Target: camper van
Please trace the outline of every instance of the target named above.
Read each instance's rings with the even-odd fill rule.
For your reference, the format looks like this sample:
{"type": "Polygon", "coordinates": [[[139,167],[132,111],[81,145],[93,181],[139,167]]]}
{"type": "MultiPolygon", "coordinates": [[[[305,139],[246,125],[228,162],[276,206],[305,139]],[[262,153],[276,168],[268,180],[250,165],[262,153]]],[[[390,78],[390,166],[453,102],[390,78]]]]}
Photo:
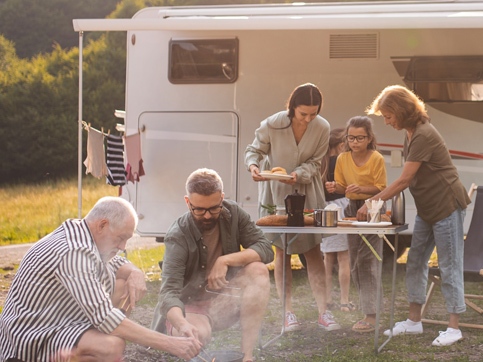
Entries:
{"type": "MultiPolygon", "coordinates": [[[[384,86],[397,84],[411,88],[426,102],[432,122],[445,139],[463,183],[468,189],[472,183],[483,183],[483,1],[389,1],[383,2],[331,3],[170,7],[152,7],[141,10],[130,19],[75,19],[75,31],[127,31],[127,60],[125,112],[120,112],[126,135],[139,133],[145,175],[123,187],[122,195],[132,202],[139,215],[138,233],[142,236],[163,237],[171,223],[187,210],[184,200],[186,178],[195,169],[205,167],[217,170],[224,181],[225,198],[237,201],[256,221],[258,217],[258,185],[252,179],[244,164],[244,150],[254,140],[254,132],[265,118],[285,108],[287,99],[296,86],[308,82],[316,84],[323,92],[324,102],[320,115],[334,127],[344,127],[349,118],[363,113],[384,86]]],[[[382,117],[372,117],[379,148],[386,161],[389,183],[401,174],[404,161],[402,157],[403,134],[384,124],[382,117]]],[[[413,200],[406,189],[406,220],[411,228],[416,212],[413,200]]],[[[468,228],[472,212],[471,204],[464,222],[468,228]]]]}

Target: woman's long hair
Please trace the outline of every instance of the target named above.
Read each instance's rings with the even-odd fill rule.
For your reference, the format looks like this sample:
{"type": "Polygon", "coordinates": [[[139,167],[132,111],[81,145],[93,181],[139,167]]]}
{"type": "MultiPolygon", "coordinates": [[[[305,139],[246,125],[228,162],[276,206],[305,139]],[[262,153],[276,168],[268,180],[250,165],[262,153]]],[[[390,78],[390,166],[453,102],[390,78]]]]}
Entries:
{"type": "Polygon", "coordinates": [[[330,154],[332,150],[337,148],[341,143],[345,143],[345,138],[346,130],[343,128],[335,128],[330,131],[329,142],[328,150],[327,151],[321,162],[321,177],[324,184],[328,181],[329,167],[330,154]]]}
{"type": "Polygon", "coordinates": [[[292,92],[287,102],[287,114],[290,121],[288,125],[280,128],[272,127],[269,123],[268,126],[274,129],[284,129],[289,128],[292,124],[292,120],[295,114],[295,108],[302,105],[309,106],[318,106],[317,114],[319,113],[323,105],[323,97],[321,92],[317,86],[311,83],[307,83],[297,86],[292,92]]]}

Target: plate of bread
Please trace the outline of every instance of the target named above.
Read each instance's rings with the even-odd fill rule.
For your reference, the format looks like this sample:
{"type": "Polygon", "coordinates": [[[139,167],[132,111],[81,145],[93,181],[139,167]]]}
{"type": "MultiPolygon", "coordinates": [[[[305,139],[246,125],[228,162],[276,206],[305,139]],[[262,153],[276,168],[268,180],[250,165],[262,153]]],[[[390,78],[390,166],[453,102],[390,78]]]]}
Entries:
{"type": "Polygon", "coordinates": [[[275,167],[270,170],[265,170],[260,172],[259,175],[267,179],[272,180],[286,180],[291,179],[294,177],[292,176],[287,174],[287,173],[285,169],[281,167],[275,167]]]}

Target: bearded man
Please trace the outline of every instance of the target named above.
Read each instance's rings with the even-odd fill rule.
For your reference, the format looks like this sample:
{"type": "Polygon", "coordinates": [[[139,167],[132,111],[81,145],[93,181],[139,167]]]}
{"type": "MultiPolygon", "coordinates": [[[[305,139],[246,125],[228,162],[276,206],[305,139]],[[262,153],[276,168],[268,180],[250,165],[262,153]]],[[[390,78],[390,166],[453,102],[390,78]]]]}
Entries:
{"type": "Polygon", "coordinates": [[[268,302],[270,287],[269,275],[266,263],[272,262],[274,254],[270,243],[244,210],[234,201],[224,200],[223,183],[220,177],[213,169],[198,169],[187,178],[185,200],[189,211],[183,215],[170,226],[164,241],[166,247],[163,262],[162,283],[159,298],[151,328],[174,336],[193,337],[206,346],[210,341],[212,332],[228,328],[240,320],[242,335],[241,350],[244,354],[244,362],[253,361],[253,351],[268,302]]]}

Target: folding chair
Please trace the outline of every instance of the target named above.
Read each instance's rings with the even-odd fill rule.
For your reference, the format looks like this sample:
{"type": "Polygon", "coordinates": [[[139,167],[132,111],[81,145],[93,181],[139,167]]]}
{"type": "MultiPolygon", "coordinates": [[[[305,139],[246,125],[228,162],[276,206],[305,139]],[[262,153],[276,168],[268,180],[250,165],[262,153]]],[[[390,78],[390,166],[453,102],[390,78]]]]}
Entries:
{"type": "MultiPolygon", "coordinates": [[[[473,214],[469,229],[465,240],[464,253],[464,281],[475,282],[483,282],[483,186],[477,187],[474,183],[469,191],[470,199],[475,189],[477,194],[474,206],[473,214]]],[[[430,268],[428,279],[432,282],[428,291],[425,304],[423,305],[421,315],[423,323],[437,324],[442,325],[448,325],[448,321],[442,321],[423,319],[426,313],[436,285],[441,286],[439,268],[430,268]]],[[[481,315],[483,311],[480,307],[473,303],[470,299],[477,300],[483,300],[483,295],[478,295],[464,294],[465,302],[467,306],[473,309],[481,315]]],[[[465,327],[483,329],[483,325],[479,324],[459,323],[460,326],[465,327]]]]}

